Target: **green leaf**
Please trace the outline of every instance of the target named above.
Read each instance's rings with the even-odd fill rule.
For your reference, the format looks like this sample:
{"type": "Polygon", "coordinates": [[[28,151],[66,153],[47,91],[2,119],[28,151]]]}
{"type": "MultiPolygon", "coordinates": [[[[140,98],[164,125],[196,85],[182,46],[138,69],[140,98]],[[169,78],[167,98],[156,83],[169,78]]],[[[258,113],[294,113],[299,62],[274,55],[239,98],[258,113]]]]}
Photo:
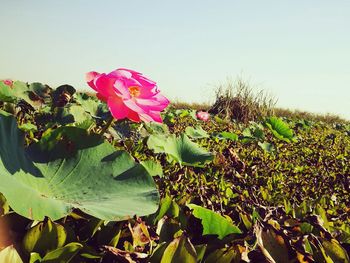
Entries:
{"type": "Polygon", "coordinates": [[[30,258],[29,263],[40,263],[42,260],[42,258],[39,253],[33,252],[31,253],[30,254],[30,258]]]}
{"type": "Polygon", "coordinates": [[[15,248],[11,245],[0,251],[0,262],[9,263],[23,263],[22,259],[21,258],[15,248]]]}
{"type": "Polygon", "coordinates": [[[207,244],[203,244],[205,245],[199,245],[195,246],[196,251],[197,255],[197,262],[202,262],[203,259],[206,252],[207,246],[207,244]]]}
{"type": "Polygon", "coordinates": [[[97,239],[98,243],[103,245],[107,245],[111,246],[116,247],[119,241],[120,236],[123,225],[123,223],[119,222],[118,223],[114,222],[108,222],[106,225],[102,226],[100,231],[98,232],[97,239]]]}
{"type": "Polygon", "coordinates": [[[188,204],[187,206],[191,209],[193,210],[193,215],[197,218],[201,219],[201,221],[203,228],[203,235],[217,235],[219,239],[223,239],[226,236],[230,234],[238,234],[242,233],[240,229],[227,219],[219,214],[214,212],[213,211],[194,204],[188,204]]]}
{"type": "Polygon", "coordinates": [[[151,176],[156,176],[163,177],[163,171],[162,167],[160,163],[152,160],[148,160],[140,162],[151,176]]]}
{"type": "Polygon", "coordinates": [[[42,99],[47,99],[51,97],[50,94],[52,90],[49,86],[43,84],[38,82],[34,82],[29,85],[29,90],[34,93],[34,94],[42,99]]]}
{"type": "Polygon", "coordinates": [[[0,112],[0,158],[0,190],[4,195],[12,209],[22,216],[37,220],[43,220],[46,215],[53,220],[61,218],[69,214],[73,208],[77,208],[95,217],[105,220],[121,220],[132,216],[136,214],[140,216],[154,213],[158,207],[158,193],[152,178],[143,167],[132,159],[129,154],[123,151],[115,151],[114,147],[106,142],[102,142],[94,137],[88,136],[84,130],[73,127],[63,128],[52,136],[48,135],[43,141],[33,145],[26,151],[23,147],[23,135],[17,128],[16,120],[9,114],[0,112]],[[26,192],[26,198],[22,199],[21,192],[26,192]],[[58,142],[57,137],[61,138],[58,142]]]}
{"type": "Polygon", "coordinates": [[[280,118],[276,117],[271,117],[267,119],[265,123],[272,132],[276,138],[288,142],[295,141],[296,139],[294,138],[293,131],[288,125],[288,124],[283,121],[280,118]]]}
{"type": "Polygon", "coordinates": [[[315,213],[320,216],[322,220],[321,222],[322,226],[326,228],[328,231],[330,226],[328,219],[327,218],[327,214],[325,210],[323,209],[321,205],[317,205],[315,209],[315,213]]]}
{"type": "Polygon", "coordinates": [[[197,256],[195,248],[193,246],[188,238],[184,235],[180,237],[175,239],[169,244],[165,250],[161,260],[160,262],[163,263],[174,263],[181,262],[192,263],[196,263],[197,261],[197,256]]]}
{"type": "Polygon", "coordinates": [[[161,134],[152,134],[154,135],[150,135],[147,141],[148,148],[153,150],[156,153],[165,153],[166,151],[165,147],[167,144],[168,136],[161,134]]]}
{"type": "Polygon", "coordinates": [[[169,195],[165,195],[165,197],[161,199],[159,207],[157,211],[152,217],[154,225],[157,222],[166,215],[169,217],[173,217],[175,218],[179,216],[179,210],[180,210],[178,205],[174,200],[173,201],[169,195]]]}
{"type": "Polygon", "coordinates": [[[266,228],[268,229],[263,229],[263,227],[256,225],[255,228],[255,233],[257,238],[257,242],[261,250],[269,262],[284,262],[286,263],[291,262],[289,263],[295,262],[289,258],[289,251],[284,240],[282,236],[278,235],[273,229],[266,228]]]}
{"type": "Polygon", "coordinates": [[[161,260],[164,254],[164,252],[168,245],[168,243],[164,242],[163,243],[159,243],[155,249],[154,249],[152,254],[150,258],[150,262],[153,263],[157,263],[161,262],[161,260]]]}
{"type": "Polygon", "coordinates": [[[200,126],[196,127],[196,128],[188,126],[185,130],[186,135],[194,139],[207,138],[209,137],[208,133],[200,126]]]}
{"type": "Polygon", "coordinates": [[[9,87],[1,82],[0,85],[0,100],[6,102],[16,102],[20,100],[24,100],[28,103],[31,104],[32,102],[29,97],[29,94],[30,90],[27,84],[23,82],[19,81],[14,81],[12,87],[9,87]]]}
{"type": "Polygon", "coordinates": [[[12,89],[12,88],[5,84],[1,81],[0,82],[0,101],[5,102],[11,102],[11,103],[16,101],[16,98],[13,90],[12,89]]]}
{"type": "Polygon", "coordinates": [[[77,102],[79,103],[84,110],[85,111],[89,113],[93,116],[97,116],[98,114],[98,109],[100,102],[93,97],[91,97],[84,93],[78,93],[74,95],[77,102]]]}
{"type": "Polygon", "coordinates": [[[157,153],[167,153],[170,157],[170,159],[177,161],[181,165],[194,166],[203,166],[207,162],[213,160],[213,155],[205,150],[201,148],[195,143],[191,141],[184,133],[179,138],[174,135],[167,136],[161,135],[151,135],[147,142],[149,148],[154,150],[157,153]]]}
{"type": "Polygon", "coordinates": [[[241,262],[241,256],[239,251],[234,247],[229,247],[231,248],[224,248],[215,250],[210,254],[207,257],[204,262],[205,263],[222,263],[231,262],[236,263],[241,262]]]}
{"type": "Polygon", "coordinates": [[[238,136],[237,134],[229,132],[224,132],[226,131],[219,133],[217,137],[221,139],[227,139],[233,141],[237,141],[239,137],[238,136]]]}
{"type": "Polygon", "coordinates": [[[52,222],[49,218],[46,221],[40,222],[29,230],[25,235],[23,239],[23,247],[28,253],[35,252],[39,253],[41,255],[45,255],[47,252],[63,246],[67,238],[67,234],[63,226],[57,223],[52,222]]]}
{"type": "Polygon", "coordinates": [[[71,105],[68,109],[68,113],[72,115],[74,119],[74,122],[80,124],[78,123],[82,123],[88,121],[92,122],[92,120],[91,115],[90,115],[85,111],[83,107],[76,105],[71,105]]]}
{"type": "Polygon", "coordinates": [[[44,258],[43,258],[41,262],[44,263],[66,263],[70,262],[77,253],[81,250],[83,246],[78,243],[74,242],[68,244],[63,247],[57,249],[46,254],[44,258]]]}
{"type": "Polygon", "coordinates": [[[0,216],[1,216],[8,213],[10,210],[9,204],[8,203],[6,199],[3,195],[4,194],[0,193],[0,216]]]}
{"type": "Polygon", "coordinates": [[[266,142],[260,143],[262,142],[258,142],[259,147],[265,151],[266,152],[270,153],[276,150],[275,149],[275,148],[273,144],[271,143],[266,142]]]}
{"type": "Polygon", "coordinates": [[[165,242],[169,242],[173,240],[176,234],[177,235],[180,231],[181,233],[181,230],[179,222],[174,219],[170,218],[164,218],[160,220],[157,225],[157,231],[156,231],[159,237],[159,241],[160,243],[165,242]]]}
{"type": "Polygon", "coordinates": [[[19,129],[20,129],[26,132],[36,132],[37,130],[37,126],[31,123],[25,123],[21,125],[20,124],[19,129]]]}
{"type": "Polygon", "coordinates": [[[149,122],[144,124],[147,129],[148,132],[152,134],[161,134],[168,135],[169,133],[169,129],[167,125],[163,123],[163,124],[158,123],[154,122],[149,122]]]}
{"type": "Polygon", "coordinates": [[[323,239],[322,244],[326,252],[333,261],[335,263],[349,263],[350,261],[349,256],[344,248],[340,245],[338,241],[334,239],[329,240],[331,241],[325,240],[324,241],[323,239]]]}

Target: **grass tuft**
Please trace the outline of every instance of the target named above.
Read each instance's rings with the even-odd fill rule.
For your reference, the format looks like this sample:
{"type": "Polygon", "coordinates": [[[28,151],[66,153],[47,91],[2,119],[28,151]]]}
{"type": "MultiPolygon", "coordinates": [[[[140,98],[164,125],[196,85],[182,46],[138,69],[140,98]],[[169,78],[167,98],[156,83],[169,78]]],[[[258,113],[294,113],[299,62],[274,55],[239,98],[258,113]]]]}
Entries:
{"type": "Polygon", "coordinates": [[[274,114],[274,107],[277,101],[274,97],[262,90],[256,92],[250,84],[239,77],[236,81],[232,81],[228,80],[225,84],[219,86],[216,91],[216,101],[209,111],[210,113],[224,115],[226,119],[235,120],[239,122],[247,123],[250,121],[257,121],[274,114]]]}

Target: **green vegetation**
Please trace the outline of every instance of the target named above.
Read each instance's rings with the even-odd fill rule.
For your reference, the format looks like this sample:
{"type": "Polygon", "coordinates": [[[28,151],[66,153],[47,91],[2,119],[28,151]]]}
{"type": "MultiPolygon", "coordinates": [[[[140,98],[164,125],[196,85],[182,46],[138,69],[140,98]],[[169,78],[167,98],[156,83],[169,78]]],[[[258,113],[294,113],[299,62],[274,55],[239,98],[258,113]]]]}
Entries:
{"type": "Polygon", "coordinates": [[[116,122],[105,131],[110,114],[107,108],[94,97],[84,93],[76,93],[73,87],[64,85],[54,90],[39,83],[14,82],[12,89],[0,82],[0,262],[220,262],[349,262],[350,247],[350,125],[346,122],[330,122],[291,117],[274,117],[266,112],[253,120],[231,121],[225,112],[213,114],[208,122],[199,121],[191,108],[170,108],[163,114],[164,124],[139,124],[124,120],[116,122]]]}

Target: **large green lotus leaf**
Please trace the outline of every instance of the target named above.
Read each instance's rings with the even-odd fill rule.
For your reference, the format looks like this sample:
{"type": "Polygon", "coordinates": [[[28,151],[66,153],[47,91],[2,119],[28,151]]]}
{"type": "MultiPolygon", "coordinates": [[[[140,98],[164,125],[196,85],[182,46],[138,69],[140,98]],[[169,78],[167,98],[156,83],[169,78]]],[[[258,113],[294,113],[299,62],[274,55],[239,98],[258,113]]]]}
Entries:
{"type": "Polygon", "coordinates": [[[196,218],[200,219],[203,227],[203,235],[217,235],[219,239],[223,239],[226,236],[230,234],[238,234],[242,233],[241,230],[226,218],[217,213],[213,212],[213,211],[194,204],[187,204],[188,207],[193,210],[193,214],[196,218]]]}
{"type": "Polygon", "coordinates": [[[287,123],[286,123],[281,119],[277,117],[270,117],[265,122],[269,129],[271,130],[275,137],[281,140],[283,140],[287,142],[295,141],[296,140],[293,134],[293,130],[289,127],[287,123]]]}
{"type": "Polygon", "coordinates": [[[147,142],[149,148],[154,150],[157,153],[164,153],[168,154],[170,158],[176,161],[182,165],[182,164],[190,166],[203,166],[207,161],[211,161],[213,158],[213,154],[200,147],[195,143],[190,140],[185,134],[181,134],[181,136],[177,137],[174,135],[167,136],[163,135],[157,135],[155,134],[150,136],[147,142]]]}
{"type": "Polygon", "coordinates": [[[63,128],[57,131],[58,135],[46,135],[44,139],[45,143],[35,144],[28,149],[23,148],[24,135],[18,130],[16,120],[7,113],[0,112],[0,190],[4,195],[14,211],[23,216],[36,220],[43,220],[46,215],[53,220],[61,218],[69,214],[73,208],[77,208],[91,215],[104,220],[120,220],[136,214],[140,216],[153,213],[157,210],[159,198],[153,179],[141,165],[136,163],[125,151],[115,151],[113,146],[94,137],[88,137],[85,131],[75,127],[63,128]],[[56,145],[52,145],[52,141],[56,141],[56,145]]]}

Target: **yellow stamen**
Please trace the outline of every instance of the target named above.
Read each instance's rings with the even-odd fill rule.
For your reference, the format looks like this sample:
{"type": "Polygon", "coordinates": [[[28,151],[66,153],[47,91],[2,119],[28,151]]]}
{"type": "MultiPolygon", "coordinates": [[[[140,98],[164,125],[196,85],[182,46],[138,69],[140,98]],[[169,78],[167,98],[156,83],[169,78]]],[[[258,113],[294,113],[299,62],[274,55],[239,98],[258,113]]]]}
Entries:
{"type": "Polygon", "coordinates": [[[131,86],[128,88],[131,96],[134,97],[138,97],[140,94],[140,88],[137,86],[131,86]]]}

